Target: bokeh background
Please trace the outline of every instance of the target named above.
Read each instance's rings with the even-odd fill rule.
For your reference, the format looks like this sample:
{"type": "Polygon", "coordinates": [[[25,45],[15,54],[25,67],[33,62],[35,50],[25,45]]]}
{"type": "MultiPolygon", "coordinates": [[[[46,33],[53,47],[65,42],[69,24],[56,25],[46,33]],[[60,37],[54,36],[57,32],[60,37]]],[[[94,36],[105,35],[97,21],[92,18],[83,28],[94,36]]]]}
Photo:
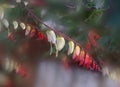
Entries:
{"type": "MultiPolygon", "coordinates": [[[[12,74],[5,71],[1,68],[1,75],[5,76],[7,80],[5,81],[9,82],[9,80],[13,83],[15,87],[71,87],[119,87],[117,82],[119,82],[119,75],[120,69],[119,71],[120,61],[120,38],[119,40],[120,27],[119,22],[120,24],[120,10],[119,12],[120,4],[119,6],[120,1],[118,0],[62,0],[22,0],[29,2],[28,7],[33,11],[36,16],[46,24],[52,28],[53,28],[65,34],[78,42],[84,47],[87,42],[89,37],[88,36],[89,31],[93,30],[101,37],[96,41],[97,45],[96,47],[92,47],[89,52],[93,57],[96,61],[100,62],[100,65],[104,68],[106,65],[109,69],[109,73],[116,72],[115,80],[117,76],[117,81],[112,80],[108,77],[102,75],[101,73],[89,71],[82,68],[79,68],[73,64],[70,64],[70,67],[68,69],[64,69],[64,68],[60,61],[65,55],[64,51],[61,52],[58,59],[56,59],[54,55],[50,56],[49,55],[49,44],[38,40],[33,39],[29,39],[24,36],[24,32],[20,30],[19,29],[17,33],[15,33],[15,40],[13,41],[8,40],[8,35],[7,37],[8,32],[4,27],[0,27],[1,32],[0,33],[0,57],[1,63],[5,58],[9,58],[21,63],[26,70],[27,72],[27,76],[28,77],[24,78],[18,75],[14,75],[13,71],[12,74]]],[[[0,7],[4,7],[5,9],[5,17],[8,19],[10,24],[13,24],[10,22],[14,20],[23,21],[27,23],[30,23],[36,26],[39,26],[43,32],[46,28],[41,23],[37,23],[35,19],[30,16],[28,12],[26,12],[22,3],[17,3],[15,2],[20,0],[0,0],[0,7]],[[7,4],[11,4],[16,7],[15,8],[5,7],[6,2],[7,4]]]]}

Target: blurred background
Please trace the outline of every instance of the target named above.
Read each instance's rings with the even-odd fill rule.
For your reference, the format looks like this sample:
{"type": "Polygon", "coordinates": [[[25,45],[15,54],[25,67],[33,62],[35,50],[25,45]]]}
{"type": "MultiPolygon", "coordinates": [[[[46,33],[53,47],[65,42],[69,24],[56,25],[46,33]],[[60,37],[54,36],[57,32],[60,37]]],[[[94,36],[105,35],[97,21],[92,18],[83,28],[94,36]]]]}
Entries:
{"type": "Polygon", "coordinates": [[[119,37],[120,29],[119,22],[120,24],[120,11],[119,13],[120,4],[119,6],[120,1],[118,0],[112,1],[114,0],[0,0],[0,86],[11,87],[69,87],[119,87],[119,81],[120,76],[119,74],[120,70],[119,65],[120,67],[120,41],[119,37]],[[65,34],[67,36],[71,38],[81,44],[88,52],[99,64],[102,68],[103,72],[90,71],[77,66],[75,64],[71,63],[65,67],[62,61],[65,57],[71,62],[70,57],[66,55],[66,51],[65,51],[67,47],[59,53],[59,57],[56,59],[54,54],[50,56],[49,54],[50,48],[49,43],[39,40],[35,37],[31,38],[25,36],[24,33],[25,31],[20,28],[14,31],[12,21],[21,21],[25,23],[30,25],[39,27],[39,31],[40,29],[44,34],[47,28],[44,25],[40,23],[24,8],[28,7],[41,21],[49,26],[54,29],[65,34]],[[4,19],[8,20],[9,29],[4,26],[4,19]],[[98,40],[96,38],[91,39],[95,35],[99,36],[98,40]],[[92,30],[93,34],[89,34],[92,30]],[[12,32],[13,34],[8,33],[12,32]]]}

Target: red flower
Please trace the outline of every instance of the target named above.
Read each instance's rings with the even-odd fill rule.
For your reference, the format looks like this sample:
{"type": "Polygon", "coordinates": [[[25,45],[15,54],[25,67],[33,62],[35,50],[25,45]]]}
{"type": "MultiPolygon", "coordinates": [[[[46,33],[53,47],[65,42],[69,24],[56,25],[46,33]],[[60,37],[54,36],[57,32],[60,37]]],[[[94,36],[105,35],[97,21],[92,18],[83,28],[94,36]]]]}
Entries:
{"type": "Polygon", "coordinates": [[[33,28],[30,33],[30,38],[34,37],[36,32],[35,28],[34,30],[33,28]]]}
{"type": "Polygon", "coordinates": [[[79,64],[81,67],[84,63],[84,59],[81,59],[79,63],[79,64]]]}
{"type": "Polygon", "coordinates": [[[45,39],[44,38],[44,36],[42,32],[38,32],[38,38],[41,40],[45,39]]]}
{"type": "Polygon", "coordinates": [[[26,73],[24,69],[23,69],[21,65],[18,65],[16,69],[16,73],[21,75],[22,77],[26,77],[26,73]]]}
{"type": "Polygon", "coordinates": [[[47,39],[42,32],[38,32],[37,36],[38,38],[38,39],[42,40],[47,41],[47,39]]]}
{"type": "Polygon", "coordinates": [[[23,70],[21,70],[20,75],[21,73],[22,77],[26,77],[26,72],[23,70]]]}
{"type": "Polygon", "coordinates": [[[9,40],[13,40],[14,39],[13,34],[12,32],[8,32],[8,38],[9,40]]]}
{"type": "Polygon", "coordinates": [[[45,0],[30,0],[30,3],[35,6],[44,6],[46,4],[45,0]]]}
{"type": "Polygon", "coordinates": [[[79,56],[80,56],[80,61],[79,65],[83,65],[84,63],[86,54],[84,50],[82,50],[79,56]]]}
{"type": "Polygon", "coordinates": [[[89,36],[89,40],[92,46],[95,47],[97,46],[96,40],[100,38],[100,37],[95,31],[91,30],[88,35],[89,36]]]}
{"type": "Polygon", "coordinates": [[[91,67],[92,70],[95,70],[96,66],[97,65],[93,62],[92,66],[91,67]]]}
{"type": "Polygon", "coordinates": [[[68,61],[66,56],[65,55],[62,59],[62,63],[63,63],[65,69],[68,69],[69,67],[68,61]]]}
{"type": "Polygon", "coordinates": [[[84,65],[84,67],[88,69],[90,67],[90,63],[91,61],[89,55],[87,54],[85,58],[84,65]]]}
{"type": "Polygon", "coordinates": [[[88,53],[90,50],[91,46],[90,42],[87,42],[85,45],[85,49],[88,53]]]}

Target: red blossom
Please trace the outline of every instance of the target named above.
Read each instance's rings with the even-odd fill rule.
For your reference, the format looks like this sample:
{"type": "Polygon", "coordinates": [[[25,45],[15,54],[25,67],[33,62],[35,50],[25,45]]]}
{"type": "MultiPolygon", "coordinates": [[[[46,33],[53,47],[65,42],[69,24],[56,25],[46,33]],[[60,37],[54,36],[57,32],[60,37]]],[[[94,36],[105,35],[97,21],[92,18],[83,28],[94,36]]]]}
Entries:
{"type": "Polygon", "coordinates": [[[84,63],[84,59],[81,59],[79,63],[79,64],[81,67],[84,63]]]}
{"type": "Polygon", "coordinates": [[[84,65],[84,67],[88,69],[90,67],[90,63],[91,61],[89,55],[87,54],[85,58],[84,65]]]}
{"type": "Polygon", "coordinates": [[[34,37],[36,33],[36,30],[34,29],[32,29],[29,35],[30,35],[30,38],[34,37]]]}
{"type": "Polygon", "coordinates": [[[80,61],[80,55],[78,56],[76,56],[75,60],[76,62],[80,61]]]}
{"type": "Polygon", "coordinates": [[[92,70],[95,70],[96,66],[97,65],[93,62],[92,66],[91,67],[92,70]]]}
{"type": "Polygon", "coordinates": [[[23,70],[21,70],[20,75],[21,73],[22,77],[26,77],[26,72],[23,70]]]}
{"type": "Polygon", "coordinates": [[[47,39],[43,33],[42,32],[38,32],[37,36],[39,40],[42,40],[47,41],[47,39]]]}
{"type": "Polygon", "coordinates": [[[62,59],[62,63],[63,63],[65,69],[68,69],[69,67],[68,61],[66,56],[65,55],[62,59]]]}
{"type": "Polygon", "coordinates": [[[16,73],[21,75],[22,77],[26,77],[26,73],[24,69],[23,69],[21,65],[18,65],[16,69],[16,73]]]}
{"type": "Polygon", "coordinates": [[[13,40],[14,38],[13,33],[12,32],[8,32],[8,38],[9,40],[13,40]]]}
{"type": "Polygon", "coordinates": [[[88,34],[89,40],[91,44],[93,47],[97,47],[97,42],[95,41],[101,37],[94,31],[92,29],[88,34]]]}
{"type": "Polygon", "coordinates": [[[46,5],[46,1],[44,0],[30,0],[30,3],[35,6],[42,6],[46,5]]]}
{"type": "Polygon", "coordinates": [[[84,47],[87,52],[89,52],[91,47],[91,46],[90,42],[87,42],[84,47]]]}

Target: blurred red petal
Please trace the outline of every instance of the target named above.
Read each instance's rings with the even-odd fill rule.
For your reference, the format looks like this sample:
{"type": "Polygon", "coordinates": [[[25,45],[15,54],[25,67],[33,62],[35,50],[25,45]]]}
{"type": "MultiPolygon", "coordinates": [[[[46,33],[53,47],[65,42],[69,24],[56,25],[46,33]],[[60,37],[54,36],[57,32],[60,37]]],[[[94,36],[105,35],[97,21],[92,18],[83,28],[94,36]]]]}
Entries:
{"type": "Polygon", "coordinates": [[[47,41],[47,39],[45,35],[41,32],[38,32],[37,37],[40,41],[41,40],[47,41]]]}
{"type": "Polygon", "coordinates": [[[12,32],[8,32],[8,38],[9,40],[13,40],[14,39],[13,34],[12,32]]]}
{"type": "Polygon", "coordinates": [[[45,0],[30,0],[30,3],[35,6],[42,6],[46,5],[46,4],[45,0]]]}
{"type": "Polygon", "coordinates": [[[32,29],[30,33],[30,38],[34,37],[36,33],[36,30],[34,29],[32,29]]]}
{"type": "Polygon", "coordinates": [[[89,40],[92,46],[95,47],[97,46],[97,44],[96,40],[100,38],[100,37],[95,31],[91,30],[88,35],[89,36],[89,40]]]}

